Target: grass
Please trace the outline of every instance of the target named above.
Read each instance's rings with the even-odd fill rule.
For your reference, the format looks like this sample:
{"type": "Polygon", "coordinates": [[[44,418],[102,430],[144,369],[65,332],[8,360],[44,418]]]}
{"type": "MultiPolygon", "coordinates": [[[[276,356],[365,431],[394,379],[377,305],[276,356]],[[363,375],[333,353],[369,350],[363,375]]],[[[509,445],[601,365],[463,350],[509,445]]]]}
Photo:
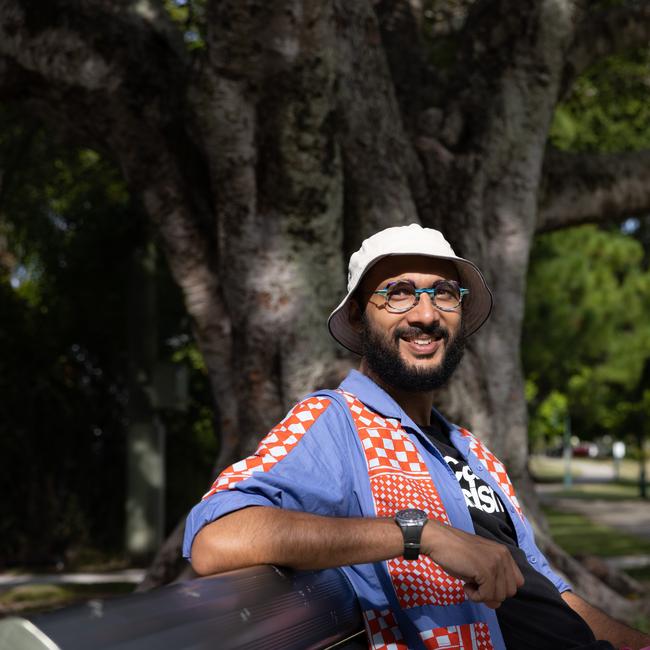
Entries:
{"type": "Polygon", "coordinates": [[[0,594],[0,617],[8,615],[29,615],[61,607],[96,598],[106,598],[131,593],[136,585],[129,583],[110,583],[85,585],[69,584],[63,585],[37,584],[21,585],[7,589],[0,594]]]}
{"type": "MultiPolygon", "coordinates": [[[[624,534],[610,527],[593,522],[583,515],[579,514],[556,510],[551,507],[543,507],[553,539],[566,551],[573,556],[582,556],[591,555],[599,557],[614,557],[636,555],[650,555],[650,540],[633,535],[624,534]]],[[[625,571],[630,576],[650,588],[650,565],[641,568],[629,569],[625,571]]],[[[640,616],[632,622],[633,627],[646,633],[650,633],[650,617],[640,616]]]]}
{"type": "Polygon", "coordinates": [[[641,582],[650,584],[650,566],[646,566],[641,568],[629,569],[626,571],[630,576],[641,582]]]}
{"type": "Polygon", "coordinates": [[[610,557],[628,555],[643,555],[650,554],[650,540],[645,539],[632,535],[621,533],[610,527],[595,523],[583,515],[556,510],[545,506],[544,511],[547,517],[553,539],[565,550],[570,554],[576,556],[594,555],[600,557],[610,557]]]}

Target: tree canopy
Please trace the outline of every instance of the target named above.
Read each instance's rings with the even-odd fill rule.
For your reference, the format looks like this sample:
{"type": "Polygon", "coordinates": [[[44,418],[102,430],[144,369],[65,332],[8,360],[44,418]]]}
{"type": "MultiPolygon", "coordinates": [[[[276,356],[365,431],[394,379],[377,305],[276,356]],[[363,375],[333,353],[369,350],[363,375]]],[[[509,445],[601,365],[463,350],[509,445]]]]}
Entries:
{"type": "Polygon", "coordinates": [[[592,438],[602,434],[624,435],[622,414],[626,402],[635,401],[650,354],[650,330],[645,325],[650,317],[650,277],[642,245],[632,237],[613,229],[603,230],[590,225],[541,236],[532,251],[527,296],[527,307],[522,352],[528,378],[535,385],[533,402],[548,411],[551,403],[543,404],[548,398],[556,405],[558,423],[562,429],[568,408],[574,420],[574,431],[583,438],[592,438]],[[558,394],[564,394],[565,400],[558,399],[558,394]]]}

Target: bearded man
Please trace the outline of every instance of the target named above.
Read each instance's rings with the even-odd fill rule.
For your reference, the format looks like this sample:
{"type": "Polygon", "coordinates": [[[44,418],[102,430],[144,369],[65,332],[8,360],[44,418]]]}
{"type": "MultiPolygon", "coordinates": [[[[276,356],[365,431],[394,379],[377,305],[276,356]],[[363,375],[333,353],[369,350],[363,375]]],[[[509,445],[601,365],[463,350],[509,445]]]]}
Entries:
{"type": "Polygon", "coordinates": [[[336,391],[320,391],[305,398],[263,439],[254,455],[227,468],[187,519],[184,553],[201,576],[264,563],[301,569],[342,568],[355,590],[362,609],[370,648],[569,649],[638,648],[650,644],[650,638],[616,621],[579,598],[551,568],[539,549],[502,464],[471,433],[448,422],[433,406],[435,390],[445,383],[461,360],[465,339],[479,329],[492,311],[492,296],[480,271],[473,263],[457,256],[440,232],[415,225],[385,229],[366,240],[350,260],[348,294],[328,319],[330,332],[339,343],[361,356],[359,371],[352,371],[336,391]]]}

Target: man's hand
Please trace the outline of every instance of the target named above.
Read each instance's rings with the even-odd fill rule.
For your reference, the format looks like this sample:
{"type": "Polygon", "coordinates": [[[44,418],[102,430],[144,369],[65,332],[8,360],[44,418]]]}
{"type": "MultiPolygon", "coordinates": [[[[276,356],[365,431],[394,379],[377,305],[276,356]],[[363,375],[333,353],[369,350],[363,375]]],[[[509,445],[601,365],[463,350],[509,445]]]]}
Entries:
{"type": "Polygon", "coordinates": [[[459,530],[430,519],[423,531],[421,550],[451,575],[464,581],[468,598],[476,602],[481,602],[492,608],[498,608],[506,598],[513,596],[524,583],[524,579],[508,548],[504,545],[459,530]]]}

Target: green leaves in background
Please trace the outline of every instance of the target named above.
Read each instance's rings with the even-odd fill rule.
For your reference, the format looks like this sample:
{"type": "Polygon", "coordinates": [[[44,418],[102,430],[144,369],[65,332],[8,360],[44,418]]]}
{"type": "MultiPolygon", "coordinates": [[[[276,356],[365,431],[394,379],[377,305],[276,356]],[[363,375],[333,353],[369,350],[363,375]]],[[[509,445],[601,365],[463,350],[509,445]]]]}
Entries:
{"type": "Polygon", "coordinates": [[[650,61],[650,50],[646,49],[607,58],[592,67],[574,83],[570,97],[557,108],[550,132],[550,141],[553,146],[563,150],[608,152],[631,151],[650,148],[650,61]]]}
{"type": "Polygon", "coordinates": [[[583,439],[606,433],[621,435],[622,415],[627,403],[636,399],[650,355],[650,274],[645,266],[643,246],[631,236],[614,229],[602,230],[594,226],[583,226],[538,237],[532,252],[528,284],[522,355],[529,384],[529,401],[532,406],[531,431],[534,435],[558,433],[556,424],[568,408],[574,422],[574,432],[583,439]]]}

